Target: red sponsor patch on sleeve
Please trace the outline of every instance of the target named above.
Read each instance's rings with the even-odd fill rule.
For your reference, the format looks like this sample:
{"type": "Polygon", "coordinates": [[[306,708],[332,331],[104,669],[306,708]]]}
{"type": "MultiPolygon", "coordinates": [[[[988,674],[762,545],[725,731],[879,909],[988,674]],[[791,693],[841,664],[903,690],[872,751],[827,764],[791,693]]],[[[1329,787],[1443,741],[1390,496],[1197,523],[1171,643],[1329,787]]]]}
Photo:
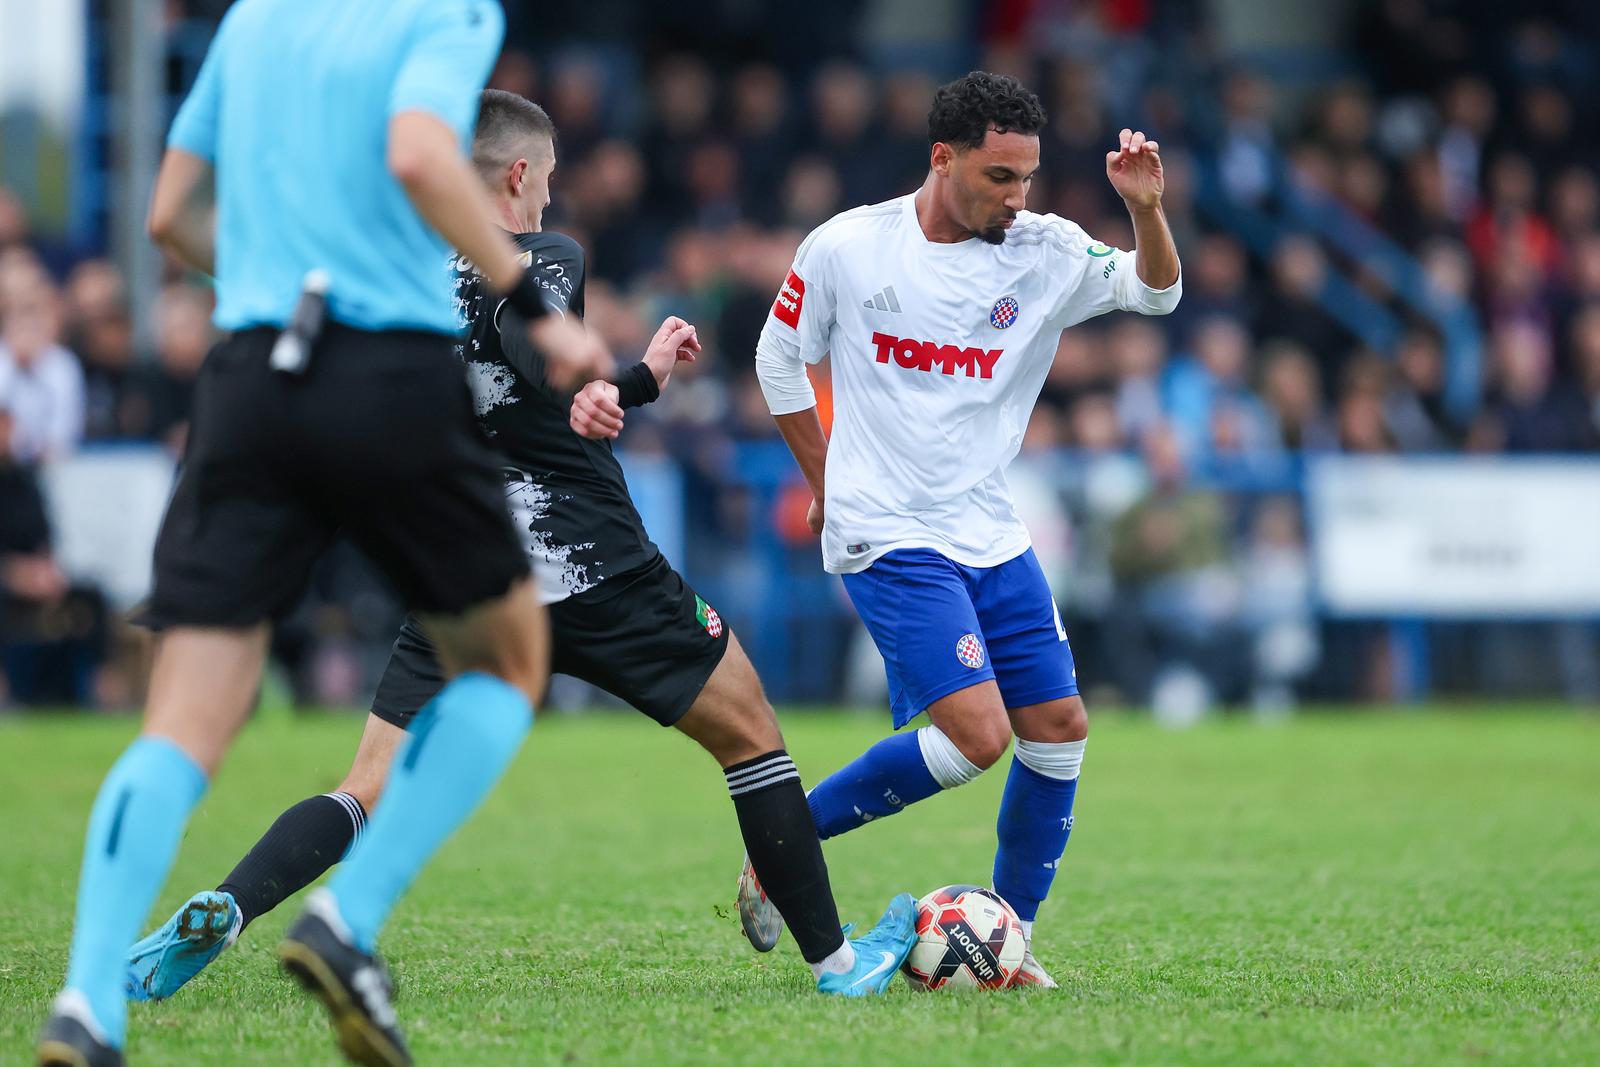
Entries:
{"type": "Polygon", "coordinates": [[[798,330],[805,290],[805,283],[792,268],[788,274],[775,300],[772,310],[773,315],[780,321],[794,329],[798,330]]]}

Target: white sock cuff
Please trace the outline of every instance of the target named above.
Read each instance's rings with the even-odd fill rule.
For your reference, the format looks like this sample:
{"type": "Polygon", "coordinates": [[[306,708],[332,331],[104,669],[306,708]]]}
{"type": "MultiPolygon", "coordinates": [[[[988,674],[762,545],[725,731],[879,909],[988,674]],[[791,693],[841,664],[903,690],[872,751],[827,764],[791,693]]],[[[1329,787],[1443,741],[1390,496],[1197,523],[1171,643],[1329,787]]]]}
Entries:
{"type": "Polygon", "coordinates": [[[367,820],[367,813],[359,801],[353,795],[340,791],[336,791],[322,794],[322,795],[339,803],[351,820],[353,831],[353,840],[358,839],[364,830],[367,820]]]}
{"type": "Polygon", "coordinates": [[[1086,739],[1071,742],[1051,743],[1032,741],[1017,738],[1015,744],[1015,756],[1023,765],[1044,776],[1060,780],[1073,780],[1078,778],[1086,744],[1086,739]]]}
{"type": "Polygon", "coordinates": [[[970,782],[982,773],[982,769],[971,762],[937,726],[930,725],[916,731],[919,745],[925,764],[936,781],[944,789],[950,789],[970,782]]]}

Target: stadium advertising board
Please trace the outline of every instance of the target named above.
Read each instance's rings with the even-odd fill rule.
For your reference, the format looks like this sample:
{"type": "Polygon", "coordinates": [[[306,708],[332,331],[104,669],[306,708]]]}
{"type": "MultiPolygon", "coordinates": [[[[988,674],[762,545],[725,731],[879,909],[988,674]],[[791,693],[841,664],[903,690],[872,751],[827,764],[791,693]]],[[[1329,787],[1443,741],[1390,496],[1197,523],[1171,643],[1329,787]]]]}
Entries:
{"type": "Polygon", "coordinates": [[[1558,459],[1414,459],[1329,457],[1311,463],[1306,486],[1315,573],[1323,606],[1333,614],[1359,616],[1511,617],[1600,615],[1600,463],[1558,459]]]}

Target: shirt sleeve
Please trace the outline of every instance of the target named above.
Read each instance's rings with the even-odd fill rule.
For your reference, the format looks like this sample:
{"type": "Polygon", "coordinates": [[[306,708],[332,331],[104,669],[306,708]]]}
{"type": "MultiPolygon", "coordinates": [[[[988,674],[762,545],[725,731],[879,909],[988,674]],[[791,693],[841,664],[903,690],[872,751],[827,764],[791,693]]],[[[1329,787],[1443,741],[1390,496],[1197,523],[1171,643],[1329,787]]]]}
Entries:
{"type": "Polygon", "coordinates": [[[499,5],[485,0],[436,0],[424,6],[389,95],[389,116],[413,109],[427,112],[447,123],[463,139],[463,147],[476,116],[480,94],[499,52],[504,36],[504,15],[499,5]]]}
{"type": "Polygon", "coordinates": [[[835,315],[835,298],[828,255],[819,242],[817,230],[803,244],[778,293],[764,325],[756,349],[756,372],[772,415],[793,414],[815,406],[815,394],[804,365],[817,363],[827,354],[835,315]]]}
{"type": "Polygon", "coordinates": [[[211,162],[215,162],[220,106],[222,56],[228,23],[225,18],[210,46],[195,80],[177,113],[168,134],[167,146],[185,151],[211,162]]]}
{"type": "Polygon", "coordinates": [[[1045,216],[1045,224],[1054,239],[1046,244],[1053,249],[1051,262],[1046,265],[1061,284],[1060,295],[1053,312],[1052,320],[1062,329],[1114,310],[1125,310],[1147,315],[1166,315],[1177,307],[1182,291],[1182,275],[1171,285],[1160,290],[1149,286],[1138,277],[1137,255],[1094,240],[1073,222],[1053,216],[1045,216]]]}

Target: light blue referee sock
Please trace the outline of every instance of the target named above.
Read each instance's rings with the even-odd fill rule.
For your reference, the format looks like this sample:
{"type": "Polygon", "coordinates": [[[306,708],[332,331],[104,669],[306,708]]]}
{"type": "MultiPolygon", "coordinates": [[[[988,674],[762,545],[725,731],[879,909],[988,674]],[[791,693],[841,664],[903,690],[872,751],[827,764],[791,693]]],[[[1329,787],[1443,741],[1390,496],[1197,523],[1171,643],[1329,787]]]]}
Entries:
{"type": "Polygon", "coordinates": [[[123,987],[127,946],[134,941],[168,873],[191,811],[205,791],[208,779],[202,769],[171,740],[145,735],[135,740],[124,752],[104,780],[90,815],[78,892],[74,935],[65,989],[84,998],[106,1041],[119,1048],[125,1043],[126,1003],[123,987]]]}
{"type": "Polygon", "coordinates": [[[1071,831],[1077,780],[1086,741],[1047,743],[1026,741],[1019,738],[1000,806],[997,828],[998,842],[993,874],[994,888],[1027,924],[1033,922],[1051,887],[1071,831]]]}
{"type": "Polygon", "coordinates": [[[946,788],[952,788],[976,777],[982,771],[967,760],[938,727],[930,726],[911,732],[893,735],[877,743],[856,760],[823,780],[809,793],[809,802],[820,839],[825,839],[842,834],[875,819],[891,815],[946,788]]]}
{"type": "Polygon", "coordinates": [[[468,818],[500,778],[532,724],[532,709],[522,691],[505,681],[485,673],[469,672],[455,678],[420,712],[403,747],[397,752],[384,794],[364,834],[328,885],[339,911],[359,947],[370,952],[389,913],[437,849],[468,818]]]}

